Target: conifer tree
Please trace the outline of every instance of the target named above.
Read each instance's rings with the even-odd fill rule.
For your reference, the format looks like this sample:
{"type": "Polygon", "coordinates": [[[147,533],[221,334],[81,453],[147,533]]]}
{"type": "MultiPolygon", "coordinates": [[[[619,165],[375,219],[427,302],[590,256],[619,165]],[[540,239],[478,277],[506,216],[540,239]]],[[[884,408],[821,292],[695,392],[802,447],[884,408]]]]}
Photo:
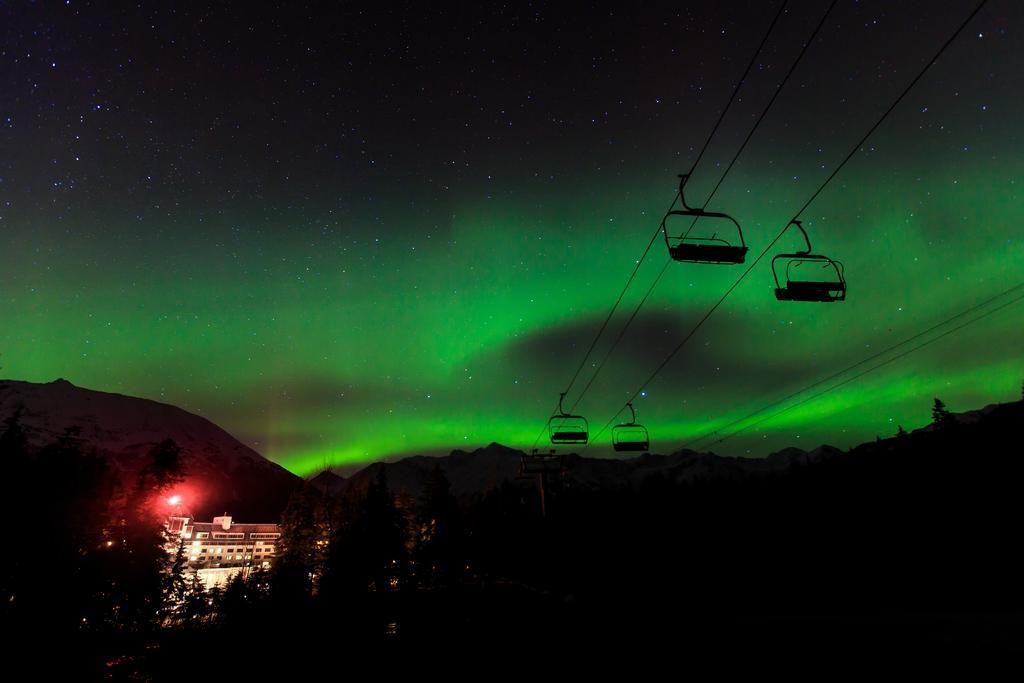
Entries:
{"type": "MultiPolygon", "coordinates": [[[[5,422],[0,438],[0,460],[4,465],[9,481],[18,482],[17,486],[10,487],[8,505],[11,510],[29,510],[32,503],[32,484],[36,479],[32,476],[26,435],[20,423],[21,410],[16,410],[5,422]]],[[[5,621],[24,597],[23,592],[22,579],[30,569],[23,549],[32,547],[33,539],[30,524],[10,524],[8,530],[10,534],[5,546],[16,548],[19,552],[4,553],[3,559],[0,563],[0,617],[5,621]]]]}
{"type": "Polygon", "coordinates": [[[170,559],[162,581],[161,598],[161,609],[162,617],[161,621],[163,625],[171,625],[180,620],[188,589],[185,573],[187,568],[184,538],[179,537],[174,555],[170,559]]]}
{"type": "Polygon", "coordinates": [[[121,626],[134,630],[147,628],[152,625],[153,615],[159,613],[168,564],[167,549],[169,541],[164,524],[166,520],[158,503],[169,487],[181,480],[184,471],[179,459],[181,450],[173,440],[167,439],[152,448],[147,455],[147,462],[140,470],[134,487],[129,496],[127,509],[119,527],[114,530],[118,541],[107,555],[109,560],[106,569],[113,584],[111,595],[114,602],[113,607],[121,626]]]}
{"type": "Polygon", "coordinates": [[[462,521],[457,501],[450,491],[450,484],[438,462],[427,479],[419,503],[417,526],[417,559],[425,578],[432,582],[438,581],[449,583],[456,581],[463,563],[462,552],[462,521]]]}
{"type": "Polygon", "coordinates": [[[54,627],[90,628],[100,620],[96,596],[102,595],[106,578],[98,565],[98,553],[103,537],[103,523],[107,512],[112,480],[104,458],[83,446],[76,428],[70,428],[55,442],[44,446],[28,463],[27,479],[22,482],[26,495],[35,501],[32,535],[26,547],[19,548],[20,553],[31,560],[19,579],[25,599],[21,605],[28,608],[28,618],[41,618],[54,627]]]}
{"type": "Polygon", "coordinates": [[[208,620],[211,610],[209,596],[202,581],[197,574],[193,574],[187,586],[180,614],[182,623],[188,626],[195,626],[203,624],[208,620]]]}
{"type": "Polygon", "coordinates": [[[232,577],[228,582],[222,593],[218,595],[219,601],[217,608],[218,615],[223,622],[229,626],[243,623],[248,612],[249,594],[247,585],[243,573],[239,572],[232,577]]]}
{"type": "Polygon", "coordinates": [[[955,425],[956,421],[953,415],[946,407],[943,401],[935,397],[932,412],[933,423],[940,429],[946,429],[955,425]]]}
{"type": "Polygon", "coordinates": [[[364,593],[367,589],[387,590],[399,585],[404,574],[405,549],[403,524],[388,487],[386,471],[382,465],[373,481],[368,485],[364,496],[355,491],[348,491],[342,502],[339,520],[331,539],[326,580],[326,588],[331,600],[340,600],[364,593]]]}
{"type": "Polygon", "coordinates": [[[392,587],[395,581],[400,581],[404,559],[404,547],[401,520],[391,495],[387,479],[386,469],[382,466],[373,485],[369,489],[364,512],[365,518],[365,538],[369,561],[370,579],[378,590],[385,590],[392,587]]]}
{"type": "Polygon", "coordinates": [[[330,512],[326,495],[307,482],[293,493],[282,516],[280,528],[281,535],[276,544],[276,551],[271,579],[272,591],[279,600],[292,600],[307,597],[312,594],[315,583],[323,573],[330,533],[330,512]]]}

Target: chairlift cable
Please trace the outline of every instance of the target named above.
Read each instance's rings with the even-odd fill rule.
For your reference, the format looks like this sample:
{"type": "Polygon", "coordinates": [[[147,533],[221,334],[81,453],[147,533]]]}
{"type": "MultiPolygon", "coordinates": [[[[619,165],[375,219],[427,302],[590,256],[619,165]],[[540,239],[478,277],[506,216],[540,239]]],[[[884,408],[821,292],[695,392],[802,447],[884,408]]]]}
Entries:
{"type": "MultiPolygon", "coordinates": [[[[693,174],[728,112],[733,104],[742,84],[745,82],[771,34],[786,8],[789,0],[783,0],[740,78],[737,82],[728,101],[711,131],[707,137],[688,174],[693,174]]],[[[669,259],[619,332],[616,338],[584,388],[574,402],[570,412],[576,408],[623,337],[663,274],[671,260],[669,259]]],[[[783,80],[777,87],[775,95],[760,116],[741,147],[736,153],[715,189],[719,186],[740,155],[767,113],[778,94],[802,57],[804,53],[838,0],[833,0],[832,4],[805,45],[803,50],[783,80]]],[[[664,228],[664,222],[662,222],[652,237],[637,267],[642,263],[654,241],[664,228]]],[[[621,293],[619,298],[598,334],[600,337],[622,298],[621,293]]],[[[570,390],[597,341],[596,337],[591,348],[570,384],[570,390]]],[[[681,199],[681,191],[675,197],[666,214],[672,211],[677,200],[681,199]]],[[[710,195],[704,205],[704,209],[711,200],[710,195]]],[[[630,283],[636,273],[636,268],[630,279],[630,283]]],[[[624,287],[622,294],[626,292],[624,287]]]]}
{"type": "MultiPolygon", "coordinates": [[[[749,132],[702,206],[702,210],[706,209],[748,144],[794,72],[839,0],[833,0],[816,27],[802,48],[796,59],[776,88],[774,93],[749,132]]],[[[696,216],[683,237],[687,237],[700,218],[696,216]]]]}
{"type": "MultiPolygon", "coordinates": [[[[653,234],[611,309],[599,329],[565,390],[566,395],[570,392],[575,382],[608,325],[662,229],[660,223],[653,234]]],[[[741,85],[748,76],[751,69],[773,29],[789,1],[783,0],[768,29],[742,75],[734,87],[730,98],[704,143],[691,169],[691,173],[695,170],[734,101],[741,85]]],[[[536,447],[541,437],[547,429],[546,422],[535,438],[532,447],[536,447]]],[[[672,211],[680,195],[676,195],[667,211],[672,211]]],[[[555,408],[548,419],[556,416],[559,409],[555,408]]],[[[582,398],[582,393],[574,405],[582,398]]]]}
{"type": "MultiPolygon", "coordinates": [[[[730,295],[762,259],[781,238],[792,224],[835,177],[866,141],[959,35],[989,0],[981,0],[973,10],[909,84],[856,144],[837,167],[811,196],[778,234],[690,331],[634,393],[626,403],[633,401],[676,355],[730,295]]],[[[611,425],[625,409],[625,405],[616,412],[595,437],[599,438],[611,425]]]]}
{"type": "Polygon", "coordinates": [[[721,443],[738,434],[772,419],[795,408],[812,401],[876,370],[903,358],[952,334],[959,331],[1012,305],[1024,300],[1023,294],[957,326],[919,344],[901,353],[802,400],[741,428],[714,441],[714,443],[721,443]]]}
{"type": "Polygon", "coordinates": [[[930,327],[869,356],[841,370],[772,402],[757,410],[716,429],[694,438],[682,444],[681,448],[688,448],[704,441],[711,439],[737,425],[741,424],[754,417],[786,402],[808,391],[838,378],[855,369],[880,358],[908,344],[928,335],[960,318],[981,309],[998,300],[1024,287],[1024,281],[993,296],[988,299],[939,322],[930,327]]]}

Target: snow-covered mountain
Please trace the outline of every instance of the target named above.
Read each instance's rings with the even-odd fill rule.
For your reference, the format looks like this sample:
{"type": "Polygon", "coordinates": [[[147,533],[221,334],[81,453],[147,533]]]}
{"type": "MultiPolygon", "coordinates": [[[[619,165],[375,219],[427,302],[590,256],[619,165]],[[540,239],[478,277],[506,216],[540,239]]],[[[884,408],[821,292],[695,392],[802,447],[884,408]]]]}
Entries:
{"type": "Polygon", "coordinates": [[[626,460],[610,459],[593,459],[570,457],[567,462],[570,477],[580,484],[593,488],[616,487],[626,483],[638,487],[651,477],[658,476],[671,483],[690,483],[700,480],[717,479],[737,479],[773,473],[788,469],[795,463],[802,464],[821,460],[840,454],[840,450],[825,444],[811,451],[791,447],[762,458],[752,458],[721,456],[713,453],[702,453],[686,449],[668,455],[646,454],[626,460]]]}
{"type": "Polygon", "coordinates": [[[470,452],[456,450],[444,457],[413,456],[392,462],[382,462],[374,463],[350,476],[341,487],[335,480],[334,491],[354,487],[360,490],[365,489],[378,475],[380,469],[385,467],[390,490],[395,494],[404,493],[417,495],[434,467],[440,465],[451,485],[451,492],[457,497],[466,497],[486,492],[501,485],[505,481],[515,480],[518,473],[522,452],[496,443],[492,443],[486,447],[470,452]]]}
{"type": "MultiPolygon", "coordinates": [[[[840,454],[841,450],[825,445],[810,451],[788,448],[764,458],[725,457],[714,454],[683,450],[669,455],[647,454],[628,459],[608,458],[585,458],[570,453],[564,457],[564,478],[570,485],[592,489],[614,489],[626,485],[639,486],[652,477],[659,476],[670,482],[680,483],[711,479],[736,479],[767,474],[787,469],[794,463],[802,464],[821,460],[840,454]]],[[[470,452],[457,450],[444,457],[413,456],[392,462],[377,462],[344,479],[334,475],[320,474],[312,483],[335,494],[350,487],[362,490],[377,477],[381,468],[385,468],[390,491],[417,496],[433,467],[439,465],[451,484],[452,494],[461,498],[481,494],[500,486],[503,482],[522,481],[518,476],[522,452],[496,443],[492,443],[486,447],[470,452]]]]}
{"type": "Polygon", "coordinates": [[[208,420],[171,405],[140,398],[80,388],[63,379],[43,384],[0,379],[0,423],[16,412],[32,446],[40,447],[55,440],[73,427],[78,430],[77,437],[84,445],[104,455],[120,474],[122,483],[130,487],[150,448],[164,439],[171,438],[182,448],[186,479],[179,487],[183,506],[196,515],[205,516],[227,512],[239,519],[276,518],[299,478],[254,451],[208,420]]]}

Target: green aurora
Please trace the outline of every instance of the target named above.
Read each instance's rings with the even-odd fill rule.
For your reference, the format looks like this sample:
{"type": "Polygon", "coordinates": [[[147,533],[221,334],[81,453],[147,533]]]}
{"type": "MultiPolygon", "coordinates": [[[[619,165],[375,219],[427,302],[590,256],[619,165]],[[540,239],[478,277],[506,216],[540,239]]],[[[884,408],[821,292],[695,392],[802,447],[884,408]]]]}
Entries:
{"type": "MultiPolygon", "coordinates": [[[[21,290],[5,303],[18,327],[6,327],[1,338],[7,375],[42,382],[64,375],[80,385],[166,401],[206,415],[295,472],[308,473],[328,463],[361,463],[389,455],[474,447],[493,441],[528,447],[614,298],[655,219],[639,206],[656,206],[663,195],[640,199],[597,208],[570,201],[550,226],[543,209],[472,207],[457,212],[446,240],[396,247],[383,238],[351,273],[330,268],[331,255],[318,244],[265,244],[243,267],[217,248],[182,266],[139,268],[130,283],[104,272],[101,253],[112,245],[93,245],[94,259],[71,260],[87,248],[52,249],[68,263],[23,274],[7,263],[7,291],[21,290]],[[634,226],[630,248],[608,248],[623,242],[621,224],[634,226]]],[[[788,305],[774,301],[766,259],[636,405],[660,451],[731,421],[1021,281],[1024,250],[1014,227],[1024,220],[1016,182],[1007,172],[960,180],[936,177],[822,199],[809,225],[820,248],[845,260],[850,284],[849,300],[836,305],[788,305]],[[943,240],[928,239],[934,220],[974,226],[943,240]],[[898,196],[913,197],[917,211],[886,209],[898,196]],[[858,222],[855,238],[837,218],[849,214],[858,222]]],[[[732,441],[727,452],[760,453],[787,443],[850,445],[897,427],[924,424],[933,394],[962,409],[1016,396],[1024,373],[1020,352],[1021,309],[1011,308],[732,441]]],[[[632,329],[578,409],[602,425],[738,274],[734,269],[673,263],[645,307],[648,324],[632,329]]],[[[755,248],[785,221],[784,204],[770,213],[746,198],[736,209],[755,248]]],[[[628,313],[665,260],[663,248],[644,265],[622,309],[628,313]]]]}
{"type": "MultiPolygon", "coordinates": [[[[385,199],[339,211],[326,188],[348,176],[329,174],[299,191],[283,182],[255,198],[247,193],[222,199],[168,191],[119,204],[116,193],[79,201],[73,188],[29,197],[17,190],[8,164],[0,257],[0,376],[39,382],[64,377],[80,386],[161,400],[204,415],[270,458],[299,474],[415,453],[439,453],[497,443],[529,448],[675,192],[675,174],[687,168],[695,151],[662,145],[707,134],[717,103],[688,119],[665,117],[623,150],[599,151],[607,131],[535,141],[544,152],[509,165],[516,139],[474,155],[473,179],[446,178],[408,198],[399,183],[376,175],[359,181],[385,199]],[[572,157],[576,149],[588,150],[577,172],[572,157]]],[[[776,302],[766,257],[637,402],[639,417],[651,430],[652,450],[666,453],[1024,280],[1024,150],[1019,132],[1021,55],[1010,48],[1011,34],[997,49],[973,42],[937,66],[804,215],[816,249],[844,262],[850,289],[846,302],[824,305],[776,302]],[[983,79],[1003,61],[1014,78],[983,79]]],[[[713,448],[721,453],[762,455],[787,445],[844,447],[926,424],[933,396],[958,411],[1019,397],[1024,376],[1022,303],[713,448]]],[[[710,206],[740,220],[753,256],[761,251],[911,76],[901,68],[870,99],[837,111],[826,127],[803,125],[809,104],[782,100],[710,206]]],[[[579,408],[597,431],[736,278],[743,268],[673,263],[579,408]]],[[[724,130],[692,182],[693,203],[706,196],[748,124],[749,112],[724,130]]],[[[667,257],[659,240],[590,362],[596,363],[667,257]]],[[[607,432],[587,455],[611,455],[607,432]]],[[[222,171],[227,186],[244,185],[229,168],[222,171]]],[[[707,101],[724,102],[728,91],[718,88],[707,101]]],[[[790,233],[777,250],[800,245],[790,233]]],[[[589,376],[586,368],[568,403],[589,376]]]]}

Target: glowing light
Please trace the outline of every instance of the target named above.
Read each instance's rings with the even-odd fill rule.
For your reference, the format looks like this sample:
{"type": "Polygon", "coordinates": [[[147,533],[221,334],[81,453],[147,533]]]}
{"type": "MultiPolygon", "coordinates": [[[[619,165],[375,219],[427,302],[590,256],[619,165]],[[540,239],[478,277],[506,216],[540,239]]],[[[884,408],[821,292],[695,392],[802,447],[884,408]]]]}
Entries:
{"type": "Polygon", "coordinates": [[[167,500],[168,504],[173,506],[177,506],[181,504],[182,499],[180,495],[172,495],[167,500]]]}

